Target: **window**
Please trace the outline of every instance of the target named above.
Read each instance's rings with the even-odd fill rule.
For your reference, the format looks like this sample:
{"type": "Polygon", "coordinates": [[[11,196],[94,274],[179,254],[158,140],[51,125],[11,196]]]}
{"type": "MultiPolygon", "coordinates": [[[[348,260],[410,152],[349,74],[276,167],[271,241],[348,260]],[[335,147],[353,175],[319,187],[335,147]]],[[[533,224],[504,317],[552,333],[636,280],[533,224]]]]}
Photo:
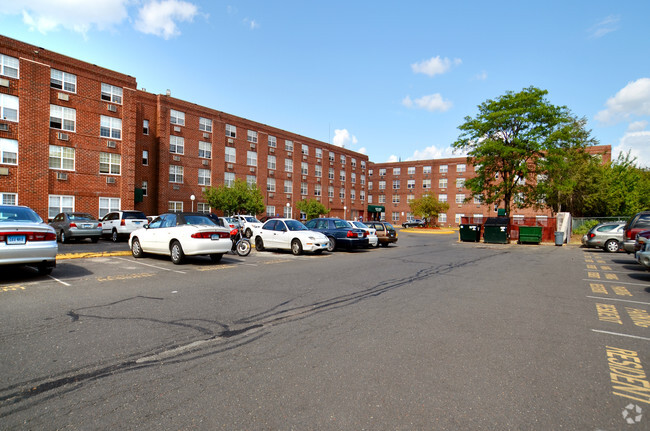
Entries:
{"type": "Polygon", "coordinates": [[[211,143],[202,141],[199,141],[198,152],[198,156],[201,158],[211,159],[211,143]]]}
{"type": "Polygon", "coordinates": [[[448,182],[447,178],[441,178],[443,179],[439,179],[439,188],[447,188],[447,184],[448,182]]]}
{"type": "Polygon", "coordinates": [[[385,176],[386,174],[386,170],[385,168],[381,168],[380,170],[379,168],[379,176],[385,176]]]}
{"type": "Polygon", "coordinates": [[[18,97],[12,96],[5,94],[0,94],[0,119],[8,121],[16,122],[18,121],[19,105],[19,101],[18,97]]]}
{"type": "Polygon", "coordinates": [[[247,165],[250,166],[257,166],[257,152],[251,151],[247,151],[247,165]]]}
{"type": "Polygon", "coordinates": [[[398,213],[400,212],[392,212],[392,220],[394,223],[399,221],[400,214],[398,213]]]}
{"type": "Polygon", "coordinates": [[[431,187],[431,179],[424,179],[423,181],[423,185],[422,185],[424,189],[430,189],[431,187]]]}
{"type": "Polygon", "coordinates": [[[170,123],[175,125],[184,126],[185,124],[185,113],[183,112],[170,109],[170,123]]]}
{"type": "Polygon", "coordinates": [[[267,192],[275,192],[276,190],[276,183],[274,178],[267,178],[267,192]]]}
{"type": "Polygon", "coordinates": [[[181,201],[168,201],[168,211],[173,213],[176,212],[183,212],[183,202],[181,201]]]}
{"type": "Polygon", "coordinates": [[[339,196],[341,200],[345,199],[345,188],[341,187],[340,190],[339,196]]]}
{"type": "Polygon", "coordinates": [[[361,163],[361,168],[364,169],[366,168],[366,162],[362,160],[361,163]]]}
{"type": "Polygon", "coordinates": [[[17,165],[18,161],[17,159],[18,153],[18,141],[10,139],[0,138],[0,164],[6,164],[17,165]]]}
{"type": "Polygon", "coordinates": [[[275,212],[275,206],[267,206],[266,209],[266,215],[269,217],[274,217],[276,213],[275,212]]]}
{"type": "Polygon", "coordinates": [[[76,110],[55,105],[50,105],[50,128],[58,129],[75,132],[76,114],[76,110]]]}
{"type": "Polygon", "coordinates": [[[1,54],[0,55],[0,75],[7,76],[13,78],[19,78],[19,60],[16,58],[1,54]]]}
{"type": "Polygon", "coordinates": [[[360,193],[360,199],[361,201],[365,201],[365,191],[361,190],[360,193]]]}
{"type": "Polygon", "coordinates": [[[328,196],[329,198],[333,198],[334,196],[334,187],[332,186],[328,186],[328,196]]]}
{"type": "Polygon", "coordinates": [[[333,180],[334,178],[334,168],[330,167],[328,170],[328,179],[333,180]]]}
{"type": "Polygon", "coordinates": [[[440,165],[439,168],[439,173],[447,173],[448,171],[448,165],[440,165]]]}
{"type": "Polygon", "coordinates": [[[121,140],[122,123],[122,119],[105,116],[101,115],[100,118],[100,136],[109,138],[114,139],[121,140]]]}
{"type": "Polygon", "coordinates": [[[407,170],[407,174],[410,175],[415,175],[415,167],[408,167],[407,170]]]}
{"type": "Polygon", "coordinates": [[[386,196],[382,194],[378,196],[378,203],[385,203],[386,201],[386,196]]]}
{"type": "Polygon", "coordinates": [[[395,176],[399,176],[401,173],[401,168],[393,168],[393,175],[395,176]]]}
{"type": "Polygon", "coordinates": [[[355,189],[351,189],[350,193],[350,197],[353,202],[356,198],[356,191],[355,189]]]}
{"type": "Polygon", "coordinates": [[[445,213],[439,213],[438,216],[438,221],[441,225],[442,224],[447,222],[447,214],[445,213]]]}
{"type": "Polygon", "coordinates": [[[122,103],[123,89],[109,84],[101,83],[101,100],[103,100],[115,103],[120,104],[122,103]]]}
{"type": "Polygon", "coordinates": [[[475,195],[473,198],[473,203],[478,205],[482,204],[482,196],[480,195],[475,195]]]}
{"type": "Polygon", "coordinates": [[[393,180],[393,190],[401,189],[400,188],[400,180],[393,180]]]}
{"type": "Polygon", "coordinates": [[[456,187],[459,188],[459,189],[464,187],[465,183],[465,178],[457,178],[456,181],[456,187]]]}
{"type": "Polygon", "coordinates": [[[306,144],[302,144],[301,149],[301,153],[304,155],[308,155],[309,153],[309,149],[307,145],[306,144]]]}
{"type": "Polygon", "coordinates": [[[366,176],[362,174],[360,178],[360,183],[363,187],[365,185],[366,181],[366,176]]]}
{"type": "Polygon", "coordinates": [[[304,196],[308,194],[308,186],[306,182],[301,182],[300,188],[301,194],[302,195],[304,196]]]}
{"type": "Polygon", "coordinates": [[[205,186],[210,186],[211,184],[211,171],[207,169],[198,169],[198,185],[205,186]]]}
{"type": "Polygon", "coordinates": [[[455,214],[455,222],[456,224],[460,224],[462,219],[463,216],[464,218],[464,214],[460,213],[462,214],[455,214]]]}
{"type": "Polygon", "coordinates": [[[385,190],[386,186],[386,182],[385,180],[381,180],[380,182],[379,180],[379,184],[378,189],[381,190],[385,190]]]}
{"type": "Polygon", "coordinates": [[[356,173],[352,172],[351,175],[351,182],[352,184],[356,184],[356,173]]]}
{"type": "Polygon", "coordinates": [[[340,156],[340,162],[341,164],[345,164],[346,162],[346,156],[342,154],[340,156]]]}
{"type": "Polygon", "coordinates": [[[275,170],[276,168],[276,156],[270,155],[268,155],[267,158],[267,168],[270,170],[275,170]]]}
{"type": "Polygon", "coordinates": [[[284,193],[291,194],[293,190],[293,185],[291,180],[285,180],[284,183],[284,193]]]}
{"type": "Polygon", "coordinates": [[[227,138],[236,138],[236,126],[235,126],[227,124],[225,126],[225,133],[227,138]]]}
{"type": "Polygon", "coordinates": [[[308,175],[308,164],[306,162],[302,162],[301,165],[301,174],[304,175],[308,175]]]}
{"type": "Polygon", "coordinates": [[[183,167],[181,166],[170,165],[169,170],[169,182],[172,183],[183,183],[183,167]]]}
{"type": "Polygon", "coordinates": [[[170,137],[170,153],[179,154],[184,154],[184,139],[185,138],[172,135],[170,137]]]}
{"type": "Polygon", "coordinates": [[[231,187],[234,185],[235,179],[235,174],[230,172],[226,172],[224,175],[224,183],[227,187],[231,187]]]}
{"type": "Polygon", "coordinates": [[[100,152],[100,168],[99,172],[105,174],[111,174],[118,175],[120,174],[121,156],[120,154],[100,152]]]}
{"type": "Polygon", "coordinates": [[[318,148],[319,149],[315,149],[315,153],[316,157],[317,158],[321,159],[322,157],[322,149],[318,148]]]}
{"type": "Polygon", "coordinates": [[[368,195],[368,204],[372,204],[373,202],[373,195],[368,195]]]}
{"type": "Polygon", "coordinates": [[[76,85],[77,79],[76,75],[60,71],[55,69],[51,69],[51,78],[50,87],[60,89],[67,92],[76,93],[76,85]]]}
{"type": "Polygon", "coordinates": [[[121,207],[121,199],[119,198],[99,197],[99,218],[103,217],[110,212],[119,211],[121,207]]]}
{"type": "Polygon", "coordinates": [[[458,204],[462,204],[464,202],[465,198],[465,194],[456,194],[455,201],[458,204]]]}
{"type": "Polygon", "coordinates": [[[212,132],[212,121],[213,120],[201,117],[199,119],[199,130],[202,131],[210,133],[212,132]]]}
{"type": "Polygon", "coordinates": [[[66,147],[57,146],[49,145],[49,168],[52,169],[70,170],[73,171],[75,170],[75,149],[66,147]]]}
{"type": "Polygon", "coordinates": [[[0,204],[5,205],[17,205],[17,194],[13,193],[0,193],[0,204]]]}
{"type": "Polygon", "coordinates": [[[335,158],[335,156],[334,152],[331,152],[330,150],[328,159],[330,162],[334,162],[335,158]]]}
{"type": "Polygon", "coordinates": [[[460,173],[461,172],[465,172],[466,170],[466,165],[464,164],[457,164],[456,168],[456,172],[460,173]]]}
{"type": "Polygon", "coordinates": [[[277,138],[274,136],[269,135],[268,138],[268,146],[272,148],[276,148],[277,146],[277,138]]]}
{"type": "Polygon", "coordinates": [[[357,162],[355,158],[351,158],[351,165],[352,167],[356,167],[357,166],[357,162]]]}
{"type": "Polygon", "coordinates": [[[322,188],[321,184],[316,184],[314,187],[314,195],[318,197],[320,197],[322,192],[322,188]]]}
{"type": "Polygon", "coordinates": [[[400,203],[400,195],[392,195],[392,203],[396,204],[400,203]]]}
{"type": "Polygon", "coordinates": [[[144,135],[148,135],[149,133],[149,120],[143,120],[143,133],[144,135]]]}
{"type": "Polygon", "coordinates": [[[410,204],[414,199],[415,201],[415,195],[413,194],[408,194],[407,197],[407,203],[409,203],[410,204]]]}
{"type": "Polygon", "coordinates": [[[228,163],[232,163],[232,164],[236,163],[236,149],[233,147],[225,147],[225,162],[228,163]]]}
{"type": "Polygon", "coordinates": [[[293,147],[294,149],[293,142],[289,140],[285,140],[285,150],[291,152],[293,152],[293,147]]]}
{"type": "Polygon", "coordinates": [[[415,189],[415,181],[414,179],[411,179],[407,180],[407,189],[415,189]]]}
{"type": "Polygon", "coordinates": [[[483,222],[483,215],[481,214],[473,214],[473,220],[472,222],[476,224],[482,224],[483,222]]]}
{"type": "Polygon", "coordinates": [[[48,218],[53,219],[58,213],[65,212],[70,212],[74,211],[74,196],[58,195],[49,195],[48,200],[48,218]]]}
{"type": "Polygon", "coordinates": [[[319,178],[322,177],[322,166],[320,165],[315,165],[315,177],[319,178]]]}
{"type": "Polygon", "coordinates": [[[206,214],[210,213],[210,208],[209,204],[200,202],[198,203],[197,204],[197,212],[206,214]]]}
{"type": "Polygon", "coordinates": [[[257,143],[258,141],[258,132],[256,131],[247,130],[247,141],[253,143],[257,143]]]}
{"type": "Polygon", "coordinates": [[[345,170],[341,170],[340,173],[340,180],[341,182],[345,182],[346,180],[346,174],[345,170]]]}
{"type": "Polygon", "coordinates": [[[144,180],[143,180],[141,184],[141,188],[143,192],[143,196],[148,196],[148,181],[144,180]]]}
{"type": "Polygon", "coordinates": [[[447,202],[448,198],[447,199],[447,194],[439,194],[438,196],[438,200],[440,203],[444,203],[447,202]]]}
{"type": "Polygon", "coordinates": [[[285,159],[285,172],[293,172],[293,160],[291,159],[285,159]]]}

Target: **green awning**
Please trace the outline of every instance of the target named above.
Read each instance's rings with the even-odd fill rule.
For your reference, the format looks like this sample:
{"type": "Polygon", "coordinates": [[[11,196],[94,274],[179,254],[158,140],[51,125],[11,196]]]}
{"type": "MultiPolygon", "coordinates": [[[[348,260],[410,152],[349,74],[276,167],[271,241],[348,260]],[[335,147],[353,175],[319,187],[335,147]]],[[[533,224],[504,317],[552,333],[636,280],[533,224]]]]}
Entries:
{"type": "Polygon", "coordinates": [[[385,208],[384,206],[374,205],[368,205],[368,213],[380,213],[385,212],[385,208]]]}

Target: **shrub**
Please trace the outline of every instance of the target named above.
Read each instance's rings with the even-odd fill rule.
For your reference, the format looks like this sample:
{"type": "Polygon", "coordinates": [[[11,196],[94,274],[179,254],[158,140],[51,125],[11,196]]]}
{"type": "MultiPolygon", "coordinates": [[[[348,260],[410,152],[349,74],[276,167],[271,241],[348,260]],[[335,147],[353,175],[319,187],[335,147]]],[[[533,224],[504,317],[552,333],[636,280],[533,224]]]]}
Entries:
{"type": "Polygon", "coordinates": [[[586,220],[583,224],[574,230],[574,234],[582,235],[586,234],[589,230],[600,223],[599,221],[595,220],[586,220]]]}

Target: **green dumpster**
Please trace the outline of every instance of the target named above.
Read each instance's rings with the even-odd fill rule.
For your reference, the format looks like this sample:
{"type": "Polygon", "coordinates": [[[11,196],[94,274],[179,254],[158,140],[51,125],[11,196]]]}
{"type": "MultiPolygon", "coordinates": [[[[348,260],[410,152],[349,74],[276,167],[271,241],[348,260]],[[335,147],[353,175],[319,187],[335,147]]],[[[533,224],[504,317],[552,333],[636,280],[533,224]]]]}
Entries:
{"type": "Polygon", "coordinates": [[[542,227],[538,226],[519,226],[519,243],[528,243],[539,244],[542,239],[542,227]]]}
{"type": "Polygon", "coordinates": [[[485,221],[484,226],[484,243],[493,243],[508,244],[508,232],[509,218],[505,217],[490,217],[485,221]]]}
{"type": "Polygon", "coordinates": [[[473,224],[460,224],[459,230],[460,240],[464,242],[480,242],[481,234],[481,225],[473,224]]]}

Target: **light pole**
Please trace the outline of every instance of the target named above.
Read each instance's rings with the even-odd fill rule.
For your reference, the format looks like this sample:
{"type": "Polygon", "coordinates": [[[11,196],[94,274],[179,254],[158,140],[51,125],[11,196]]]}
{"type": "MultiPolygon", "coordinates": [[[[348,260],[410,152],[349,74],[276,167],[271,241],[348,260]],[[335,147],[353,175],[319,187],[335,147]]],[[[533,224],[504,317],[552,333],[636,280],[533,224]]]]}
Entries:
{"type": "Polygon", "coordinates": [[[192,212],[194,212],[194,201],[196,198],[196,197],[193,193],[190,197],[192,204],[192,212]]]}
{"type": "Polygon", "coordinates": [[[347,218],[347,206],[344,206],[344,215],[343,219],[346,220],[347,218]]]}

